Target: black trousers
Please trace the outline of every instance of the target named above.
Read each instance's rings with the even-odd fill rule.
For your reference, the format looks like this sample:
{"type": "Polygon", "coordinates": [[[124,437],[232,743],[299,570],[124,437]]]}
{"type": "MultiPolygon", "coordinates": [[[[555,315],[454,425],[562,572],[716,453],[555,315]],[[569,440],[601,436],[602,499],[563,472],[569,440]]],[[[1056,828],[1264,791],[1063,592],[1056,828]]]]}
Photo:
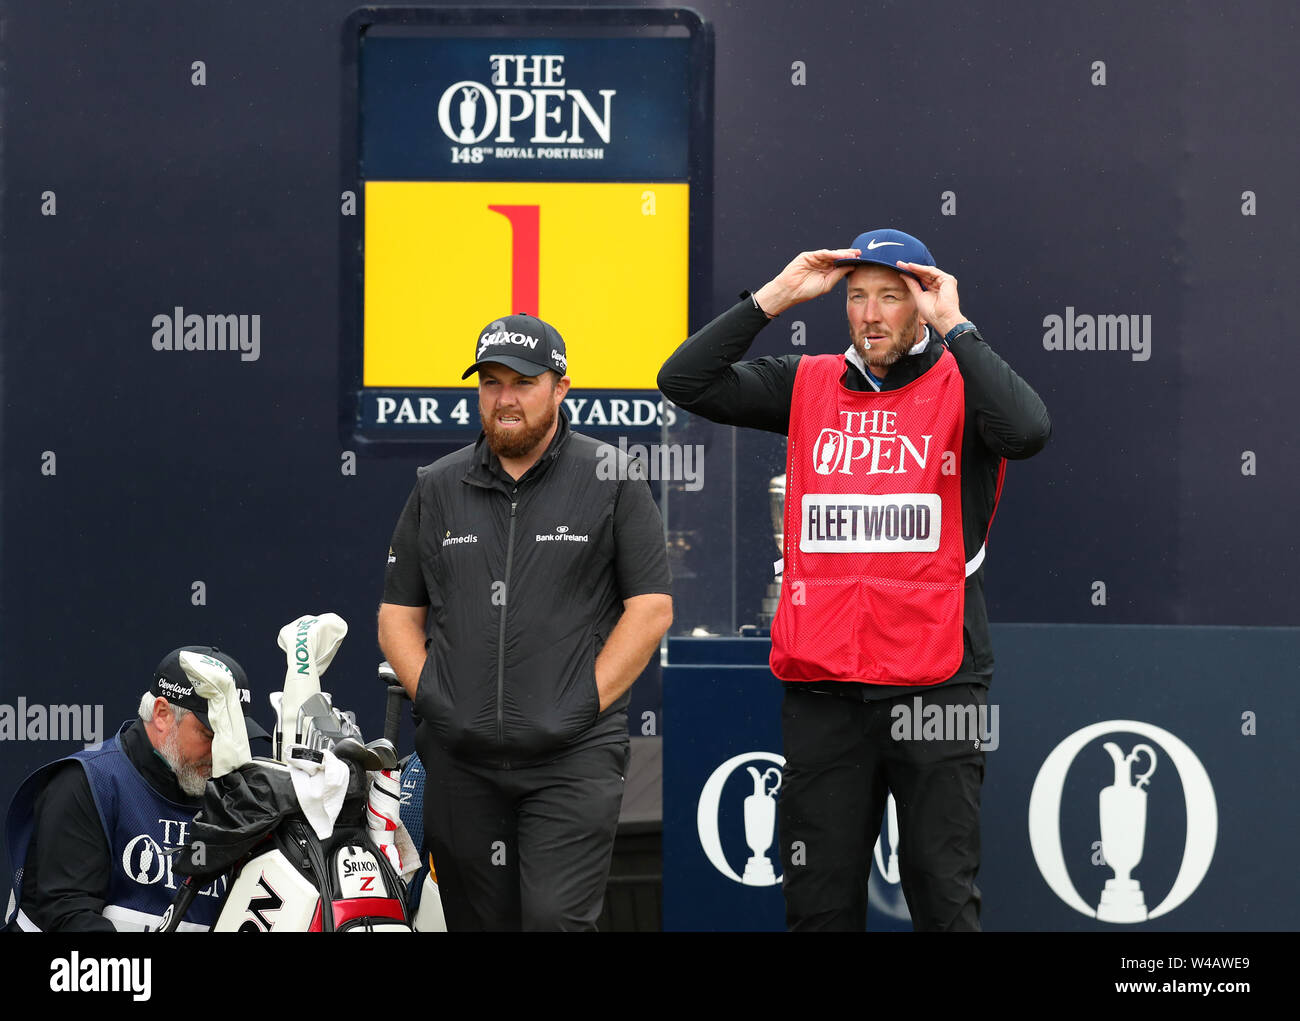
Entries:
{"type": "Polygon", "coordinates": [[[915,931],[979,931],[980,892],[974,883],[980,860],[979,806],[985,755],[969,734],[959,739],[913,739],[914,699],[920,696],[922,709],[932,705],[984,706],[985,687],[966,684],[906,691],[894,698],[870,702],[787,687],[783,707],[785,769],[777,805],[788,927],[791,931],[824,930],[862,931],[866,927],[867,891],[872,851],[880,830],[888,793],[894,793],[899,825],[899,871],[915,931]]]}
{"type": "Polygon", "coordinates": [[[432,740],[416,742],[427,776],[424,797],[425,827],[449,931],[594,930],[602,907],[624,787],[630,744],[623,742],[575,751],[546,764],[520,769],[498,769],[460,761],[450,756],[432,740]]]}

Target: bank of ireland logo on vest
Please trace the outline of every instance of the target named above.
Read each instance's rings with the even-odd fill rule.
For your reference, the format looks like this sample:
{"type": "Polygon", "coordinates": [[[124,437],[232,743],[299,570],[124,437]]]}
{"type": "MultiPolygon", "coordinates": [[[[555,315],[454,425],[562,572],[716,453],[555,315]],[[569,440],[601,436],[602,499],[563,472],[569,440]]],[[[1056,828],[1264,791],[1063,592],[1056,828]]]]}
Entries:
{"type": "MultiPolygon", "coordinates": [[[[1207,873],[1217,843],[1218,807],[1209,775],[1193,751],[1175,735],[1150,723],[1114,719],[1085,727],[1068,736],[1048,755],[1038,773],[1030,797],[1028,819],[1030,842],[1036,863],[1047,884],[1066,904],[1083,914],[1109,923],[1132,924],[1156,918],[1177,908],[1194,892],[1207,873]],[[1156,798],[1167,811],[1180,797],[1187,829],[1177,873],[1167,892],[1144,888],[1142,864],[1148,860],[1148,821],[1156,798]],[[1110,873],[1098,895],[1085,900],[1072,880],[1061,838],[1062,820],[1077,822],[1084,812],[1100,838],[1093,842],[1094,860],[1110,873]],[[1064,799],[1069,771],[1078,763],[1109,779],[1096,790],[1096,797],[1064,799]]],[[[1069,861],[1079,866],[1087,851],[1071,853],[1069,861]]]]}
{"type": "Polygon", "coordinates": [[[702,788],[697,808],[697,829],[702,849],[711,864],[728,879],[746,886],[767,887],[782,882],[775,870],[772,853],[776,832],[776,797],[782,783],[783,756],[768,752],[756,751],[737,755],[725,761],[714,770],[702,788]],[[744,840],[749,853],[741,872],[737,872],[724,853],[720,821],[724,814],[733,818],[737,811],[742,815],[744,840]],[[740,774],[736,784],[727,785],[733,774],[740,774]]]}

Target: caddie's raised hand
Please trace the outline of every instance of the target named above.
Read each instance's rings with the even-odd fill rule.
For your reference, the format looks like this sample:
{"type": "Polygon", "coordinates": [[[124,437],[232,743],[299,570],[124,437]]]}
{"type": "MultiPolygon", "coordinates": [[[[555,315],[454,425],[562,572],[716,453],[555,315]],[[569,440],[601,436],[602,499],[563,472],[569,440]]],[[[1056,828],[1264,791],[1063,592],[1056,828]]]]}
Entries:
{"type": "Polygon", "coordinates": [[[913,263],[900,261],[895,264],[904,271],[903,279],[916,303],[922,319],[936,329],[941,336],[966,319],[960,311],[956,278],[934,267],[913,263]],[[918,277],[924,284],[924,289],[916,282],[918,277]]]}
{"type": "Polygon", "coordinates": [[[834,266],[836,259],[855,258],[861,254],[860,249],[840,249],[836,250],[819,250],[800,253],[774,278],[753,294],[760,308],[770,316],[776,316],[791,306],[824,295],[857,266],[834,266]]]}

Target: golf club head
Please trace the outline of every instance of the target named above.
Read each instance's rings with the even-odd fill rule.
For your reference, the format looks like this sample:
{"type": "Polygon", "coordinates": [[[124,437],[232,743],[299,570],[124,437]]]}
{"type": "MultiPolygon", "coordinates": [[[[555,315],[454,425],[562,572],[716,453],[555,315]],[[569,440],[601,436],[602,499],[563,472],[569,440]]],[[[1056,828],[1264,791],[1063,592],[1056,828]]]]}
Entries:
{"type": "Polygon", "coordinates": [[[315,731],[323,735],[328,739],[335,742],[346,738],[361,739],[361,733],[354,723],[349,720],[343,715],[335,712],[326,715],[312,716],[308,718],[309,723],[315,731]]]}
{"type": "Polygon", "coordinates": [[[320,717],[332,715],[332,705],[327,694],[322,691],[308,696],[301,704],[301,711],[308,717],[320,717]]]}
{"type": "Polygon", "coordinates": [[[374,751],[353,738],[345,738],[334,744],[333,751],[338,758],[355,764],[367,771],[379,770],[385,768],[382,764],[384,760],[374,751]]]}
{"type": "Polygon", "coordinates": [[[366,748],[372,752],[380,760],[381,764],[378,768],[384,770],[391,770],[397,768],[399,760],[392,742],[385,738],[380,738],[366,744],[366,748]]]}
{"type": "Polygon", "coordinates": [[[328,744],[326,739],[315,726],[316,721],[316,717],[308,717],[305,722],[303,739],[302,744],[315,750],[323,750],[328,744]]]}

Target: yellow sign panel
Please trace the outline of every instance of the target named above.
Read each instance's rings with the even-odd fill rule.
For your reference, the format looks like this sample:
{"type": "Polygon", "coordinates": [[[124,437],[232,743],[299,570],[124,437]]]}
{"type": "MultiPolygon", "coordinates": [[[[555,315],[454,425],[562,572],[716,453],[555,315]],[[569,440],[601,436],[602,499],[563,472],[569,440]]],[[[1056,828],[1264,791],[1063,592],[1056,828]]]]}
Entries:
{"type": "Polygon", "coordinates": [[[520,312],[532,313],[554,325],[566,342],[570,378],[578,389],[654,389],[657,370],[688,333],[688,185],[661,183],[370,182],[365,184],[364,383],[365,387],[422,388],[469,387],[460,375],[471,362],[480,330],[497,317],[520,312]]]}

